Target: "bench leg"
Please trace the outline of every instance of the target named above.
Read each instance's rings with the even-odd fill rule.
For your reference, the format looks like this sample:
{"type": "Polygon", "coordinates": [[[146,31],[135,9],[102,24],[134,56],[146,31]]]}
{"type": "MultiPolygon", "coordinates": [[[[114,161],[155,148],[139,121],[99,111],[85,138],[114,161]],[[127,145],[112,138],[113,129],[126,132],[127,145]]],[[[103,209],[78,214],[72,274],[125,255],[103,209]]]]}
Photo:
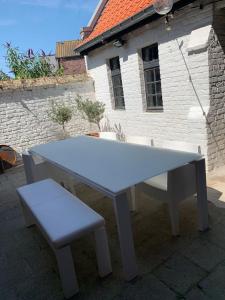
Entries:
{"type": "Polygon", "coordinates": [[[79,289],[78,285],[75,271],[74,266],[73,259],[71,251],[70,246],[66,246],[66,247],[59,249],[54,249],[58,265],[61,280],[65,298],[69,298],[78,293],[79,289]]]}
{"type": "Polygon", "coordinates": [[[172,235],[175,236],[179,236],[179,207],[178,203],[174,201],[171,199],[169,199],[168,203],[170,218],[172,230],[172,235]]]}
{"type": "Polygon", "coordinates": [[[34,225],[35,225],[34,219],[33,218],[31,214],[27,208],[26,208],[22,202],[21,201],[21,206],[22,208],[25,221],[26,227],[30,227],[34,225]]]}
{"type": "Polygon", "coordinates": [[[111,261],[110,256],[108,242],[107,236],[106,232],[105,227],[100,227],[102,228],[99,228],[94,231],[96,244],[96,253],[98,265],[99,273],[100,277],[104,277],[112,273],[111,261]]]}

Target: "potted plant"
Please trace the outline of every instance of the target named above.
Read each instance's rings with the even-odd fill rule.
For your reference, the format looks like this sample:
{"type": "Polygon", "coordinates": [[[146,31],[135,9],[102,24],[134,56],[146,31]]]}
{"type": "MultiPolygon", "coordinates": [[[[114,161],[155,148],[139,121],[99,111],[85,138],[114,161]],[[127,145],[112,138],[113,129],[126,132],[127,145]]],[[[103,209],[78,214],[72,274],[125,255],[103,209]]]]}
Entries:
{"type": "Polygon", "coordinates": [[[71,108],[65,105],[65,103],[59,104],[52,102],[51,105],[51,109],[49,112],[49,116],[53,122],[54,122],[62,126],[63,133],[64,137],[64,139],[67,135],[65,128],[65,124],[69,122],[72,118],[73,113],[71,108]]]}
{"type": "MultiPolygon", "coordinates": [[[[86,120],[91,124],[95,124],[97,127],[99,131],[101,131],[100,122],[103,119],[105,110],[105,104],[101,102],[97,101],[92,101],[88,99],[84,99],[80,96],[78,95],[76,99],[75,98],[77,110],[81,113],[82,118],[86,120]]],[[[92,132],[87,135],[89,135],[99,137],[99,132],[92,132]]]]}

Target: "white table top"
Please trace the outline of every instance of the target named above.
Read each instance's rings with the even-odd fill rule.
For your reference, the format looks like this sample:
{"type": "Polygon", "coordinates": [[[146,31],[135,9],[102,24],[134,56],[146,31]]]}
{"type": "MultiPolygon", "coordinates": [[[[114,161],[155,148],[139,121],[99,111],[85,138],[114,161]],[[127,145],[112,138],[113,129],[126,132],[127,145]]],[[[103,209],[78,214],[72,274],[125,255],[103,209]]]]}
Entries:
{"type": "Polygon", "coordinates": [[[84,179],[92,185],[111,193],[116,194],[128,188],[144,181],[150,178],[161,174],[193,161],[201,160],[201,155],[198,154],[139,145],[125,143],[83,136],[73,138],[36,146],[30,149],[30,153],[38,155],[67,171],[71,174],[77,175],[84,179]]]}

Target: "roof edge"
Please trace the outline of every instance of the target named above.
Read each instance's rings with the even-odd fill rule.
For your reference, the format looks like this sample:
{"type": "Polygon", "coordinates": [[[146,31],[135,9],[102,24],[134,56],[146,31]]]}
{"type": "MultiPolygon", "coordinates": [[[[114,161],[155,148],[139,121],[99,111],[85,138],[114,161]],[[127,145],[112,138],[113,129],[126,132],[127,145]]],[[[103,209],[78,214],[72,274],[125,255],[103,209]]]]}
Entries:
{"type": "Polygon", "coordinates": [[[120,33],[122,31],[139,22],[143,19],[153,15],[156,13],[155,12],[152,5],[151,6],[143,10],[137,14],[127,19],[115,26],[99,35],[91,40],[84,44],[79,47],[75,48],[75,51],[77,51],[82,54],[85,51],[100,43],[102,45],[107,42],[105,41],[109,38],[115,35],[120,33]]]}
{"type": "MultiPolygon", "coordinates": [[[[84,44],[79,47],[79,46],[74,50],[78,52],[82,55],[85,55],[96,48],[100,47],[107,43],[111,41],[119,35],[127,33],[128,29],[133,30],[139,27],[155,20],[163,17],[163,16],[156,13],[152,4],[150,6],[146,8],[140,12],[134,15],[101,34],[84,44]]],[[[174,2],[173,11],[180,9],[185,6],[192,3],[198,1],[196,0],[175,0],[174,2]]]]}
{"type": "Polygon", "coordinates": [[[105,6],[109,0],[99,0],[99,2],[89,22],[87,26],[91,28],[92,31],[97,22],[102,12],[105,7],[105,6]]]}

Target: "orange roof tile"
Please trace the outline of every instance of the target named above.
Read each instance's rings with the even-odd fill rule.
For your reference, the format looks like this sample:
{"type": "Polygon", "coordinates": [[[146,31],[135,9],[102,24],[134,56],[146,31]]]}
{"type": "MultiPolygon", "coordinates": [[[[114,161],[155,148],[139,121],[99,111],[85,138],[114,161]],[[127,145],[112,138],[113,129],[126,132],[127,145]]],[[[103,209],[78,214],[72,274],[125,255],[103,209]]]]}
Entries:
{"type": "Polygon", "coordinates": [[[91,34],[85,39],[84,40],[82,44],[84,44],[105,32],[114,27],[120,23],[133,16],[153,4],[154,0],[109,0],[105,6],[91,34]]]}

